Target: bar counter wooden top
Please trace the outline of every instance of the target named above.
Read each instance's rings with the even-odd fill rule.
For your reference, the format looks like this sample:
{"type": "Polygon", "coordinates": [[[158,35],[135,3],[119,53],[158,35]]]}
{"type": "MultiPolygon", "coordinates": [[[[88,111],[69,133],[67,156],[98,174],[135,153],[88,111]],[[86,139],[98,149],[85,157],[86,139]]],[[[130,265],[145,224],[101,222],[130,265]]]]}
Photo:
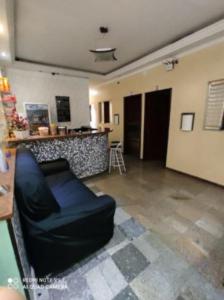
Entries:
{"type": "Polygon", "coordinates": [[[14,182],[15,170],[16,154],[16,150],[17,149],[13,148],[9,150],[11,154],[10,158],[7,159],[9,167],[8,171],[4,173],[0,173],[0,184],[3,185],[7,186],[9,189],[8,193],[4,195],[0,195],[0,220],[5,220],[10,219],[13,215],[13,211],[14,191],[14,182]]]}
{"type": "Polygon", "coordinates": [[[30,136],[24,139],[10,138],[6,138],[6,140],[5,140],[8,144],[12,143],[14,144],[18,144],[24,142],[29,142],[41,140],[61,139],[68,138],[77,137],[82,138],[93,135],[103,134],[107,134],[112,131],[106,130],[103,131],[99,130],[95,130],[93,131],[81,132],[65,134],[66,135],[62,135],[56,134],[58,135],[52,135],[42,136],[38,135],[30,136]]]}

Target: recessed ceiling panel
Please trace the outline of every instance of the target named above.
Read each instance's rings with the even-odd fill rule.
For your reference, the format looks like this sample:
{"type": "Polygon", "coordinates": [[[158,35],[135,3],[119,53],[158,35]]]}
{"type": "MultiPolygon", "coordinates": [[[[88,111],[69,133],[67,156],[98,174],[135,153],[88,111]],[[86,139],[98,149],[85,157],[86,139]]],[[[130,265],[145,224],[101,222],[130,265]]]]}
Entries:
{"type": "Polygon", "coordinates": [[[176,40],[217,21],[224,16],[224,0],[171,0],[167,1],[161,0],[85,0],[38,0],[16,0],[16,57],[22,60],[29,61],[105,74],[117,69],[146,55],[176,40]],[[117,61],[95,62],[93,54],[88,51],[99,47],[103,42],[105,47],[116,48],[117,61]],[[100,26],[108,26],[109,32],[102,41],[98,30],[100,26]]]}

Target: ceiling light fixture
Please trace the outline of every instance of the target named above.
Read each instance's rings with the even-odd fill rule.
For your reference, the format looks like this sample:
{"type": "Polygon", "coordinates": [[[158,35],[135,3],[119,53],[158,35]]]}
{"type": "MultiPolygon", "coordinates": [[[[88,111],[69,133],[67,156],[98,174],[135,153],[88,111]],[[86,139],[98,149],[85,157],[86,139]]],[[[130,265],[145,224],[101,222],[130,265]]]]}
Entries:
{"type": "MultiPolygon", "coordinates": [[[[117,59],[115,56],[115,54],[116,48],[106,47],[97,47],[97,48],[93,50],[89,50],[90,52],[94,54],[95,58],[95,62],[110,61],[116,61],[117,59]]],[[[99,29],[101,36],[101,42],[104,38],[105,40],[106,33],[107,35],[109,31],[108,27],[104,27],[102,25],[99,29]]]]}
{"type": "Polygon", "coordinates": [[[6,55],[7,57],[6,52],[1,52],[1,56],[4,57],[6,57],[6,55]]]}
{"type": "Polygon", "coordinates": [[[0,24],[0,33],[3,33],[4,32],[4,28],[2,24],[0,24]]]}

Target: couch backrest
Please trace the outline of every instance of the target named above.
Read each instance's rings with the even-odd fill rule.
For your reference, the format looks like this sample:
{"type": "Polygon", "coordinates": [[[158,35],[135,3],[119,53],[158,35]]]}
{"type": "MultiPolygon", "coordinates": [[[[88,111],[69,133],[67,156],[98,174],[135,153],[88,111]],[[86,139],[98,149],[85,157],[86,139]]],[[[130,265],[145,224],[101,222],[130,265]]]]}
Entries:
{"type": "Polygon", "coordinates": [[[46,217],[52,213],[61,210],[57,203],[45,180],[44,176],[34,156],[31,151],[25,148],[21,148],[17,150],[16,162],[15,181],[15,194],[19,209],[22,210],[23,214],[32,219],[33,220],[40,220],[46,217]]]}

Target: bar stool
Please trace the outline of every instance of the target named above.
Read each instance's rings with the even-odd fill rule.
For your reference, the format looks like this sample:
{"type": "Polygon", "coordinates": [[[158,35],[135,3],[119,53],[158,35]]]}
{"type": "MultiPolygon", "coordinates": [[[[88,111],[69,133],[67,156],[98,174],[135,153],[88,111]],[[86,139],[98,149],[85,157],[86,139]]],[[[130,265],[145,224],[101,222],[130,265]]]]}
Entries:
{"type": "Polygon", "coordinates": [[[110,150],[109,167],[109,173],[111,173],[111,169],[112,167],[114,168],[118,167],[119,169],[120,174],[122,175],[122,173],[126,172],[126,169],[123,157],[122,150],[122,143],[120,142],[112,142],[111,145],[110,150]]]}

